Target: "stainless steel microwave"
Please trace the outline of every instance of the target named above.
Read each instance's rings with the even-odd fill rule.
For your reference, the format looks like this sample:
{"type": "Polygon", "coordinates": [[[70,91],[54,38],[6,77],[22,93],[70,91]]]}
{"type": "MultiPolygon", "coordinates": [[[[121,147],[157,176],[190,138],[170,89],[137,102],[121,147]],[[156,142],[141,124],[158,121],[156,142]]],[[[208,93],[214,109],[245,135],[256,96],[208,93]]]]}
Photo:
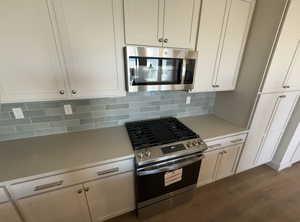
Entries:
{"type": "Polygon", "coordinates": [[[125,49],[126,81],[127,90],[130,92],[147,91],[183,90],[189,90],[193,89],[193,85],[196,62],[198,53],[195,51],[184,49],[161,48],[149,47],[127,46],[125,49]]]}

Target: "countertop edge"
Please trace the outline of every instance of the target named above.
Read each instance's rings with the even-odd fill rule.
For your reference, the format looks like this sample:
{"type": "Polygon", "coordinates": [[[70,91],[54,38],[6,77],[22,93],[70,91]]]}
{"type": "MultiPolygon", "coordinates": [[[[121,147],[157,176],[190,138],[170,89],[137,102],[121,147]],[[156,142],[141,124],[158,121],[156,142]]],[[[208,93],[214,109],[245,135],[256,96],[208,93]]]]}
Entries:
{"type": "Polygon", "coordinates": [[[134,159],[134,155],[132,152],[132,154],[120,157],[104,160],[98,162],[90,163],[69,168],[61,169],[44,173],[34,175],[25,177],[21,177],[5,181],[0,181],[0,188],[2,187],[6,188],[5,187],[18,183],[20,183],[28,181],[35,180],[47,177],[63,174],[81,170],[107,164],[124,160],[133,159],[134,159]]]}

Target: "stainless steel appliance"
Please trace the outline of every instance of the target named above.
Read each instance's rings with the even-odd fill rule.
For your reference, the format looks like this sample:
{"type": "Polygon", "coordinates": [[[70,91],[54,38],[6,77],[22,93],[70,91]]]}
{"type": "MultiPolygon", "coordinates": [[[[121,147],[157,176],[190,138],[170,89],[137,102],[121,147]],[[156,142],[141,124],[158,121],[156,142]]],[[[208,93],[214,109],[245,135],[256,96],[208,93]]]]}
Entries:
{"type": "Polygon", "coordinates": [[[203,152],[208,148],[199,136],[175,118],[164,118],[159,119],[127,123],[126,127],[135,152],[136,162],[136,206],[138,215],[144,217],[150,216],[180,203],[185,202],[191,198],[195,189],[203,156],[203,152]]]}
{"type": "Polygon", "coordinates": [[[149,47],[125,46],[126,74],[127,89],[129,92],[148,91],[179,90],[189,90],[193,89],[193,84],[196,61],[198,52],[185,49],[159,48],[153,47],[149,47]]]}

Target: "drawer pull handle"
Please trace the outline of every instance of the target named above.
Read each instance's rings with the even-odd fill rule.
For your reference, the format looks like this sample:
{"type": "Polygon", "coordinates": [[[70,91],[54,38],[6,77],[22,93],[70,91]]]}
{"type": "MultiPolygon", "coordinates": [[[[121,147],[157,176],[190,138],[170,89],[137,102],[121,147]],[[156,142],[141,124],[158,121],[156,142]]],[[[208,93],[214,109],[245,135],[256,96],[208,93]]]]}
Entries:
{"type": "Polygon", "coordinates": [[[43,185],[36,186],[34,189],[34,191],[39,191],[51,188],[58,186],[61,186],[63,184],[63,180],[59,181],[43,185]]]}
{"type": "Polygon", "coordinates": [[[242,139],[235,139],[237,140],[232,140],[231,143],[235,143],[242,142],[244,140],[242,139]]]}
{"type": "Polygon", "coordinates": [[[97,172],[97,175],[100,176],[112,173],[118,172],[119,170],[119,168],[117,167],[115,168],[110,169],[97,172]]]}
{"type": "Polygon", "coordinates": [[[221,147],[223,145],[221,144],[216,144],[214,145],[208,146],[209,149],[214,148],[221,147]]]}

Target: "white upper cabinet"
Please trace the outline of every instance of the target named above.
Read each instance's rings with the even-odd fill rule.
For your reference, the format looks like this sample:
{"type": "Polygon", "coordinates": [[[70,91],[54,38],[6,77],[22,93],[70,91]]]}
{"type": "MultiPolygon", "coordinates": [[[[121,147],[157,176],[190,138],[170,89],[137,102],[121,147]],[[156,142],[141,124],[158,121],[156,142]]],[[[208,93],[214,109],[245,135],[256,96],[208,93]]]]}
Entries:
{"type": "Polygon", "coordinates": [[[0,102],[13,102],[56,99],[61,99],[65,98],[65,87],[63,70],[57,52],[57,46],[53,34],[53,29],[49,18],[47,1],[35,0],[27,0],[25,1],[13,0],[1,1],[0,12],[0,27],[1,31],[0,38],[0,59],[1,63],[0,68],[0,102]]]}
{"type": "Polygon", "coordinates": [[[52,0],[52,5],[54,9],[58,30],[58,39],[61,44],[68,76],[70,90],[73,97],[87,98],[120,95],[124,94],[123,66],[122,47],[124,43],[123,34],[123,20],[122,1],[120,0],[61,0],[52,0]]]}
{"type": "Polygon", "coordinates": [[[126,43],[129,44],[143,45],[160,46],[163,44],[158,40],[163,37],[163,0],[124,0],[124,5],[125,27],[126,43]]]}
{"type": "Polygon", "coordinates": [[[126,43],[129,44],[151,46],[182,48],[190,48],[194,50],[195,46],[198,26],[198,22],[201,0],[184,0],[186,1],[178,0],[124,0],[125,28],[126,43]]]}
{"type": "Polygon", "coordinates": [[[220,91],[233,90],[235,89],[245,45],[249,30],[255,5],[255,0],[203,0],[198,37],[197,51],[199,51],[198,61],[196,69],[195,87],[194,91],[220,91]]]}
{"type": "Polygon", "coordinates": [[[191,48],[191,49],[195,48],[196,39],[198,26],[198,22],[201,0],[165,0],[164,13],[164,47],[185,48],[191,48]]]}
{"type": "Polygon", "coordinates": [[[267,163],[271,161],[276,151],[282,136],[284,132],[299,97],[300,93],[277,93],[273,94],[262,94],[260,98],[255,112],[253,118],[245,145],[239,164],[238,168],[238,172],[240,172],[257,166],[267,163]]]}
{"type": "Polygon", "coordinates": [[[277,44],[274,51],[266,77],[265,82],[263,89],[263,92],[276,92],[294,90],[300,90],[300,31],[299,27],[300,19],[300,0],[291,0],[286,17],[283,23],[282,27],[277,44]]]}

